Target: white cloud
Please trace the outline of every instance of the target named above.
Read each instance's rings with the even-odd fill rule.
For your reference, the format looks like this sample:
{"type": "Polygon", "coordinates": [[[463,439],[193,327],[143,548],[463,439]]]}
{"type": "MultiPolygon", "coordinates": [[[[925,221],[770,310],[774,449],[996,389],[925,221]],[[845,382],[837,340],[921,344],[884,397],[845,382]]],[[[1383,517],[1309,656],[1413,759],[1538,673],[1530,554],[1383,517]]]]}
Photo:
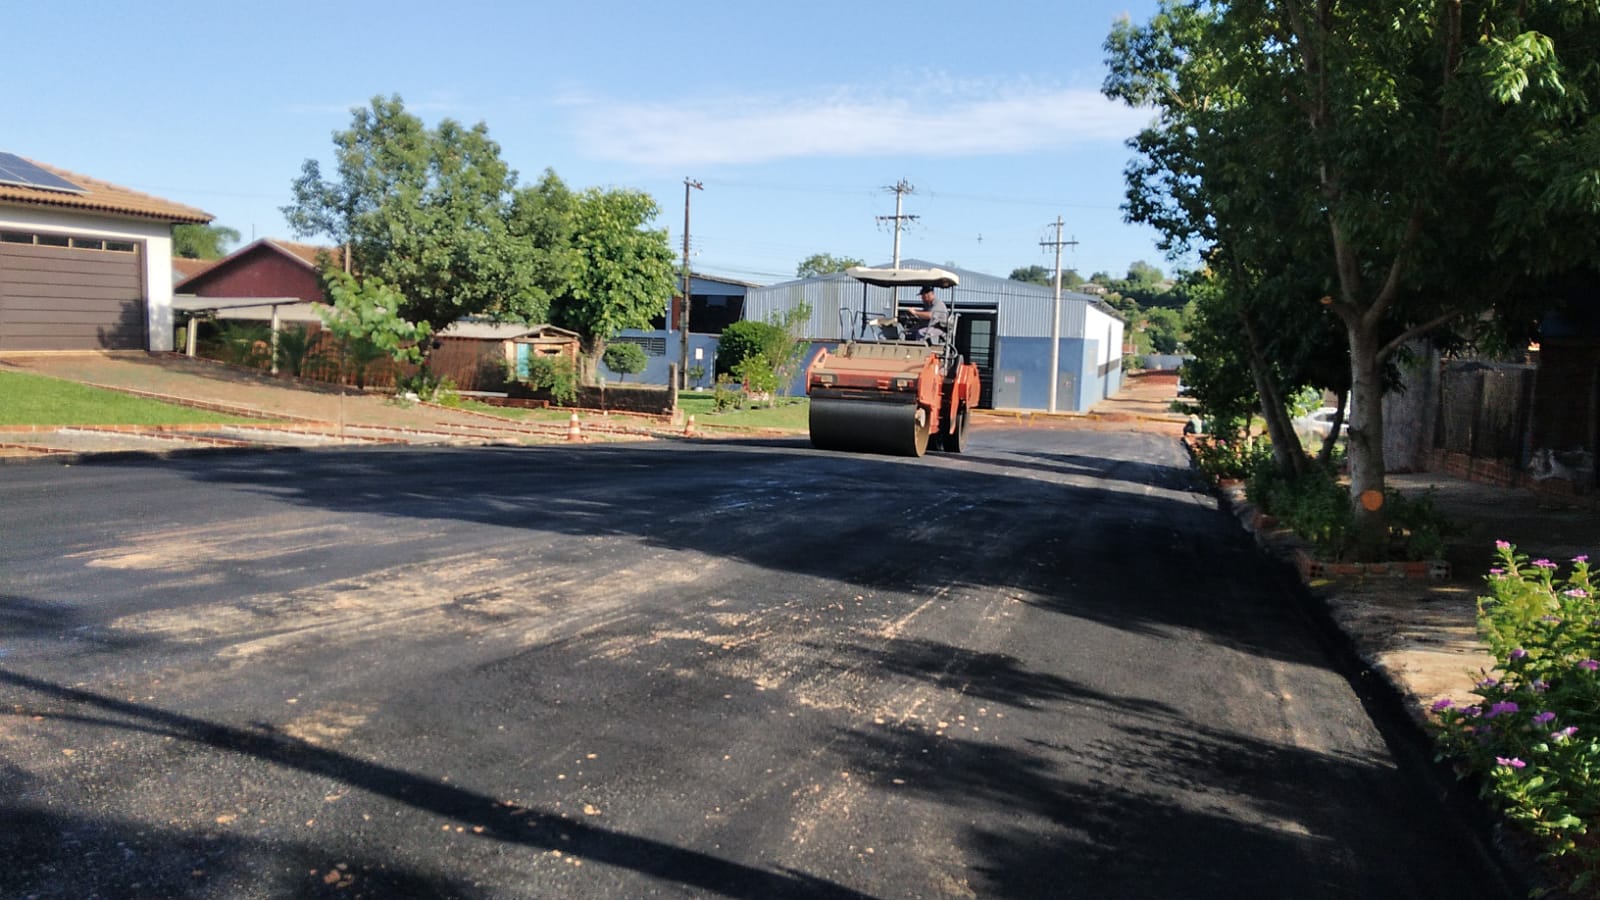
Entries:
{"type": "Polygon", "coordinates": [[[933,74],[922,79],[919,87],[894,94],[842,87],[807,97],[730,97],[650,103],[609,102],[591,95],[568,94],[561,103],[573,114],[577,137],[586,152],[598,158],[665,167],[720,164],[746,164],[801,157],[925,156],[948,157],[1019,154],[1091,143],[1121,142],[1148,122],[1150,113],[1111,102],[1095,91],[1016,83],[1001,85],[961,82],[933,74]]]}

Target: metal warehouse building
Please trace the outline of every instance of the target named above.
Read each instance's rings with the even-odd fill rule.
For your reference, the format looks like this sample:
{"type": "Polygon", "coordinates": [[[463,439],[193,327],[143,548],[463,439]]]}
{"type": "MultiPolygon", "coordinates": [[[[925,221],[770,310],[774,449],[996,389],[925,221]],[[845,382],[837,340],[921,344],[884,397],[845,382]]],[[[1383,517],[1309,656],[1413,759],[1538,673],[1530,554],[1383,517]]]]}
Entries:
{"type": "MultiPolygon", "coordinates": [[[[1121,388],[1124,321],[1115,311],[1093,296],[1063,291],[1060,306],[1058,366],[1053,376],[1050,370],[1053,289],[944,265],[938,267],[959,275],[959,285],[938,295],[959,317],[955,338],[958,349],[978,367],[982,382],[981,408],[1048,410],[1051,377],[1057,380],[1057,411],[1082,411],[1121,388]]],[[[862,310],[880,311],[918,303],[913,291],[867,286],[840,272],[747,290],[743,318],[766,321],[807,303],[812,312],[804,334],[815,346],[836,346],[850,334],[851,323],[860,320],[862,310]]],[[[902,268],[928,268],[936,264],[902,259],[902,268]]],[[[795,392],[804,393],[803,374],[795,392]]]]}

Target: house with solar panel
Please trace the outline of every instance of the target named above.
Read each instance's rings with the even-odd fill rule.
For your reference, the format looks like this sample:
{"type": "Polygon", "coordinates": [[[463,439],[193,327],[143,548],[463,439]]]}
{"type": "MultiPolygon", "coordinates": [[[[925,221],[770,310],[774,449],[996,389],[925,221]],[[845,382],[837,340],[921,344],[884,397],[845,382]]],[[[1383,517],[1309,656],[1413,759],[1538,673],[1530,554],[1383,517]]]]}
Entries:
{"type": "MultiPolygon", "coordinates": [[[[1050,411],[1053,392],[1056,412],[1084,411],[1122,386],[1122,354],[1125,320],[1101,298],[1073,291],[1063,291],[1057,307],[1052,288],[944,265],[937,267],[957,275],[959,284],[939,294],[949,309],[958,314],[954,338],[958,351],[978,368],[981,382],[980,408],[1050,411]]],[[[852,333],[852,325],[865,315],[918,304],[910,289],[871,286],[840,272],[750,289],[745,295],[744,318],[770,322],[805,303],[811,310],[802,335],[812,342],[811,356],[818,346],[833,348],[852,333]]],[[[902,259],[902,268],[932,268],[937,264],[902,259]]],[[[795,395],[804,393],[803,371],[792,388],[795,395]]]]}
{"type": "Polygon", "coordinates": [[[173,344],[171,233],[174,224],[207,224],[214,216],[203,211],[5,152],[0,152],[0,351],[171,350],[173,344]]]}

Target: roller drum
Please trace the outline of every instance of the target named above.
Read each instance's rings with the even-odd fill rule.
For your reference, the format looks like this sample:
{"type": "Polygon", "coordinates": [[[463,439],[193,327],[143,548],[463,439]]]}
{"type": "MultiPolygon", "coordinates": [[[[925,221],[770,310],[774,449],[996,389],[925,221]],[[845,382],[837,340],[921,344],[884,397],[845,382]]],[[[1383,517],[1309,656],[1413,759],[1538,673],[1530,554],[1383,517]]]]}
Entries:
{"type": "Polygon", "coordinates": [[[812,397],[809,414],[810,438],[814,447],[829,450],[884,453],[920,457],[926,452],[930,440],[926,414],[913,403],[898,403],[812,397]]]}

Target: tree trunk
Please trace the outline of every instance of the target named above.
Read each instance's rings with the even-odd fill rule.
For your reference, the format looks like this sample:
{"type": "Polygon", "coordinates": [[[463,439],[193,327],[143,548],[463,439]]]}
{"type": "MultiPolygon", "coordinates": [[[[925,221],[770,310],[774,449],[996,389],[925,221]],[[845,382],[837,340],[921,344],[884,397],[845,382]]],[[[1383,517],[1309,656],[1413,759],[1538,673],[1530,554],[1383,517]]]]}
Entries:
{"type": "Polygon", "coordinates": [[[1358,550],[1370,559],[1382,551],[1385,534],[1385,511],[1383,507],[1386,473],[1383,451],[1384,428],[1382,403],[1384,388],[1379,339],[1374,329],[1353,323],[1348,328],[1352,374],[1349,433],[1347,443],[1351,481],[1350,493],[1354,509],[1358,550]]]}
{"type": "Polygon", "coordinates": [[[1241,312],[1240,317],[1246,335],[1251,372],[1261,403],[1262,412],[1273,451],[1274,460],[1280,471],[1292,478],[1297,478],[1306,471],[1306,456],[1289,421],[1283,395],[1267,361],[1256,329],[1247,312],[1241,312]]]}
{"type": "Polygon", "coordinates": [[[596,336],[580,338],[580,359],[582,383],[589,386],[595,386],[599,385],[598,367],[607,346],[606,339],[596,336]]]}

